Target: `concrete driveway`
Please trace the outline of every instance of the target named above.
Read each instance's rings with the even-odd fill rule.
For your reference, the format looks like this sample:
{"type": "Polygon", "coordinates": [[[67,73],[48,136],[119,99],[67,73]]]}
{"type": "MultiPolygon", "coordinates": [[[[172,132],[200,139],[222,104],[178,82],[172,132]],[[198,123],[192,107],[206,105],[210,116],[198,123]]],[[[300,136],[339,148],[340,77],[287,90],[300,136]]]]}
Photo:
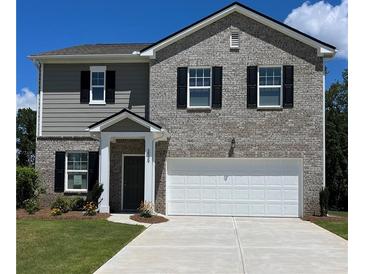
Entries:
{"type": "Polygon", "coordinates": [[[319,273],[324,274],[347,273],[347,241],[311,223],[298,219],[223,217],[169,217],[169,222],[150,226],[146,230],[99,269],[96,273],[231,273],[247,273],[251,274],[268,273],[319,273]]]}

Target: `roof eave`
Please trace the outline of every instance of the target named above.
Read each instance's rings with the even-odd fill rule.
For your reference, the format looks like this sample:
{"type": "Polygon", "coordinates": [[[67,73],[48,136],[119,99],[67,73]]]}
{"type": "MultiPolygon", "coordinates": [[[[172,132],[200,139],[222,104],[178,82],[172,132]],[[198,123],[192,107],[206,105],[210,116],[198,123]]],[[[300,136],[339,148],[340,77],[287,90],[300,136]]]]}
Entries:
{"type": "Polygon", "coordinates": [[[319,40],[286,25],[274,19],[257,12],[239,3],[235,3],[211,15],[206,17],[199,21],[171,35],[140,51],[140,55],[151,58],[155,58],[156,52],[157,51],[177,41],[202,28],[234,12],[238,12],[254,20],[270,27],[306,44],[316,48],[318,52],[318,56],[327,55],[325,56],[333,57],[336,53],[336,48],[333,46],[320,41],[319,40]]]}
{"type": "Polygon", "coordinates": [[[138,61],[147,62],[149,58],[140,55],[139,53],[134,53],[130,54],[91,54],[57,55],[31,55],[27,56],[30,60],[35,61],[42,63],[59,63],[85,62],[91,62],[89,61],[98,62],[105,62],[105,61],[109,62],[132,61],[138,61]]]}

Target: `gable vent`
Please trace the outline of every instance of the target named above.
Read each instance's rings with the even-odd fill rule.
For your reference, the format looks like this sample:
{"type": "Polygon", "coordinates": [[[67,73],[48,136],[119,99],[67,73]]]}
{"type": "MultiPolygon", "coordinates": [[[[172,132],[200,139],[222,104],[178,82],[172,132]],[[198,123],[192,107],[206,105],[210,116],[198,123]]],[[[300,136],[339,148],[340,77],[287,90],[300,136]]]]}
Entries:
{"type": "Polygon", "coordinates": [[[230,48],[239,48],[239,32],[237,31],[233,31],[232,33],[231,31],[230,44],[230,48]]]}

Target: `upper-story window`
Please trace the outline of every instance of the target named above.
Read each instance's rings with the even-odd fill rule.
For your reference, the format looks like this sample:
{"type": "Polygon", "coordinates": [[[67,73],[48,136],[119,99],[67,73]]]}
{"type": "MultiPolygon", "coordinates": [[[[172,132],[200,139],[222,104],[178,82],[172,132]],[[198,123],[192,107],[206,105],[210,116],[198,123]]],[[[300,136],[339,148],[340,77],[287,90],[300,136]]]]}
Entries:
{"type": "Polygon", "coordinates": [[[105,104],[105,81],[106,75],[105,77],[106,71],[106,67],[104,66],[96,66],[90,68],[90,74],[91,72],[90,79],[91,83],[90,84],[90,104],[105,104]]]}
{"type": "Polygon", "coordinates": [[[188,108],[211,108],[211,68],[207,67],[208,68],[189,68],[188,73],[188,80],[189,78],[188,85],[188,108]]]}
{"type": "Polygon", "coordinates": [[[258,86],[258,106],[263,108],[268,107],[282,107],[282,66],[270,66],[268,67],[259,67],[258,72],[258,77],[259,81],[258,86]]]}

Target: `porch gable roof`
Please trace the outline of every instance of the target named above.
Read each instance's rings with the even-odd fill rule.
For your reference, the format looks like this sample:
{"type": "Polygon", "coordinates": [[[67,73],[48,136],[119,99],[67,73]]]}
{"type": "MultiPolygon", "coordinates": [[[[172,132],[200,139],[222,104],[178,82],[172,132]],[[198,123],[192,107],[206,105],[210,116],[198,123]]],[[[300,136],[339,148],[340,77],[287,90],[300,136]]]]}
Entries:
{"type": "Polygon", "coordinates": [[[87,129],[90,132],[100,132],[109,127],[125,119],[129,119],[144,127],[148,129],[152,132],[160,132],[162,129],[162,127],[153,122],[146,119],[125,108],[120,111],[95,123],[89,126],[87,129]]]}

